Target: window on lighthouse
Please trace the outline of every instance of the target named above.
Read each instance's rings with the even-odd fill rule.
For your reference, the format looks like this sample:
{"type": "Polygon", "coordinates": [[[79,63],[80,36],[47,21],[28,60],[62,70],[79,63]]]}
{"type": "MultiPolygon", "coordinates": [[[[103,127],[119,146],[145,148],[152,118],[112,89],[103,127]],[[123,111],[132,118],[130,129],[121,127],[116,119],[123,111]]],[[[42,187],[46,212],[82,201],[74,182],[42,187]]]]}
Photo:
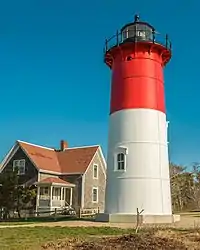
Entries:
{"type": "Polygon", "coordinates": [[[125,154],[123,153],[118,153],[117,156],[117,170],[125,170],[125,154]]]}

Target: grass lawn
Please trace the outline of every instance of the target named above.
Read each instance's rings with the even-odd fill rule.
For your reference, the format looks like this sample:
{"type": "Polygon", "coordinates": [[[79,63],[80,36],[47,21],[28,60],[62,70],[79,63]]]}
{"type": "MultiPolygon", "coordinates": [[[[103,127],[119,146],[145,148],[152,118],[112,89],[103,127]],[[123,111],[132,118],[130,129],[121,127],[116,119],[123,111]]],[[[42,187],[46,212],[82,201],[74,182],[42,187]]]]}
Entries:
{"type": "Polygon", "coordinates": [[[169,250],[174,250],[199,249],[200,235],[200,231],[196,229],[191,230],[163,228],[159,228],[143,229],[136,235],[133,229],[123,229],[104,227],[78,227],[74,228],[66,227],[39,227],[31,228],[26,227],[22,228],[8,228],[0,229],[0,250],[38,250],[42,249],[51,250],[61,250],[68,249],[72,250],[76,249],[83,250],[108,250],[121,249],[132,250],[136,249],[145,250],[153,249],[158,250],[162,249],[169,250]]]}
{"type": "Polygon", "coordinates": [[[22,227],[24,228],[6,228],[0,229],[0,250],[20,250],[27,249],[25,250],[32,249],[36,250],[45,249],[40,247],[45,243],[49,242],[61,240],[65,238],[86,238],[92,235],[94,236],[109,235],[117,235],[126,234],[134,231],[129,229],[125,230],[116,228],[109,228],[103,227],[99,228],[95,227],[79,227],[75,228],[65,227],[52,227],[54,228],[46,227],[40,227],[28,228],[22,227]]]}
{"type": "Polygon", "coordinates": [[[138,234],[135,234],[134,229],[124,229],[105,227],[63,227],[36,227],[32,228],[28,227],[19,228],[8,228],[0,229],[0,250],[38,250],[42,249],[51,250],[73,249],[86,250],[101,250],[122,249],[131,250],[136,249],[145,250],[153,249],[158,250],[162,249],[173,250],[199,249],[200,235],[200,229],[187,229],[160,228],[154,227],[146,229],[144,228],[140,230],[138,234]]]}
{"type": "MultiPolygon", "coordinates": [[[[83,250],[101,250],[124,249],[128,250],[139,249],[141,250],[146,249],[159,249],[173,250],[200,249],[199,245],[200,239],[200,228],[197,223],[193,227],[193,221],[196,216],[199,216],[200,213],[189,212],[181,214],[182,220],[182,225],[183,229],[178,228],[171,228],[164,226],[159,227],[155,225],[147,226],[141,228],[138,234],[135,234],[135,229],[124,229],[105,227],[62,227],[56,226],[54,227],[40,226],[36,224],[41,223],[55,221],[54,218],[41,217],[37,218],[29,218],[27,221],[21,220],[9,222],[1,222],[0,225],[10,225],[27,224],[27,227],[6,228],[0,228],[0,250],[38,250],[42,249],[51,250],[60,250],[68,249],[72,250],[76,249],[83,250]],[[186,224],[192,221],[192,229],[188,228],[186,224]],[[28,227],[29,223],[36,223],[35,227],[28,227]],[[105,237],[104,240],[100,238],[105,237]]],[[[62,220],[66,221],[74,220],[69,218],[57,218],[57,221],[62,220]]],[[[79,220],[88,220],[88,218],[79,220]]]]}

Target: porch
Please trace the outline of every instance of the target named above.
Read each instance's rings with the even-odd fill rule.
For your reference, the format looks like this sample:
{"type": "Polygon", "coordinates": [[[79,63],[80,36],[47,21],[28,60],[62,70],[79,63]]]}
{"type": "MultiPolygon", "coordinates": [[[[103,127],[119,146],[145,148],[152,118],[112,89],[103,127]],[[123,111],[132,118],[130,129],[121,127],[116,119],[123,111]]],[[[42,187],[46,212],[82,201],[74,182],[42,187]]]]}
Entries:
{"type": "Polygon", "coordinates": [[[69,206],[72,206],[73,193],[73,189],[75,186],[74,184],[67,182],[59,178],[53,177],[55,178],[47,178],[36,183],[37,187],[36,209],[36,212],[48,212],[55,211],[55,209],[62,209],[69,206]]]}

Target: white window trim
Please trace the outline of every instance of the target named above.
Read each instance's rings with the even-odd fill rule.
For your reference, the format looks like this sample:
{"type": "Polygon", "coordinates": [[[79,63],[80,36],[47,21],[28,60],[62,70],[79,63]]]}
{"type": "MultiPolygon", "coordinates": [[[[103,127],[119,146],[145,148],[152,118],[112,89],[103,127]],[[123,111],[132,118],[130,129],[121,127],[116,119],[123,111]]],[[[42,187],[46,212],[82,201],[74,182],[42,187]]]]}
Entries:
{"type": "Polygon", "coordinates": [[[13,163],[13,172],[15,170],[16,166],[15,167],[16,162],[23,161],[24,165],[24,169],[23,173],[19,173],[19,172],[18,170],[18,175],[25,175],[26,169],[25,162],[26,164],[25,159],[21,159],[19,160],[14,160],[13,163]]]}
{"type": "Polygon", "coordinates": [[[125,172],[126,170],[126,154],[123,152],[118,152],[117,154],[116,152],[115,159],[115,171],[118,172],[125,172]],[[118,154],[124,154],[124,169],[118,169],[118,158],[117,160],[118,154]]]}
{"type": "Polygon", "coordinates": [[[121,153],[117,153],[116,156],[116,167],[117,171],[121,171],[122,172],[126,171],[126,156],[122,151],[121,153]],[[124,158],[124,160],[122,160],[118,161],[118,155],[121,154],[122,154],[124,158]],[[124,169],[119,169],[118,167],[120,163],[124,163],[124,169]]]}
{"type": "Polygon", "coordinates": [[[114,156],[114,172],[126,172],[127,164],[127,160],[128,148],[122,146],[118,147],[115,151],[114,156]],[[117,158],[118,154],[119,154],[122,153],[124,154],[124,170],[120,169],[118,169],[118,162],[117,158]]]}
{"type": "Polygon", "coordinates": [[[92,202],[94,203],[98,203],[98,187],[93,187],[92,190],[92,202]],[[95,202],[93,199],[93,191],[96,190],[97,192],[97,200],[95,202]]]}
{"type": "Polygon", "coordinates": [[[98,164],[93,164],[93,179],[98,179],[98,164]],[[97,176],[95,178],[94,173],[95,173],[94,168],[97,167],[97,176]]]}

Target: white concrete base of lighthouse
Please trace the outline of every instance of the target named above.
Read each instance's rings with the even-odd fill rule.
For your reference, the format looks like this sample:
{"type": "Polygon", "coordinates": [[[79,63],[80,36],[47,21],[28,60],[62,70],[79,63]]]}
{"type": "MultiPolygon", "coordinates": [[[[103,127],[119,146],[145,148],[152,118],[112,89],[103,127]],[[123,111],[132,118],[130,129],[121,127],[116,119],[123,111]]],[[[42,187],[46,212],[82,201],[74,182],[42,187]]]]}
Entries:
{"type": "MultiPolygon", "coordinates": [[[[98,213],[96,217],[96,221],[101,222],[120,223],[136,223],[137,221],[137,215],[133,214],[120,214],[118,213],[114,214],[98,213]]],[[[176,215],[172,214],[174,215],[139,215],[139,219],[141,224],[167,224],[174,223],[180,221],[180,215],[176,215]]]]}
{"type": "Polygon", "coordinates": [[[137,221],[137,209],[144,212],[140,216],[141,223],[158,223],[163,224],[168,223],[172,223],[180,219],[180,217],[172,215],[171,194],[169,170],[168,144],[167,139],[167,127],[166,114],[158,110],[137,108],[139,109],[130,109],[118,111],[114,113],[110,116],[110,122],[108,146],[107,169],[107,179],[105,201],[105,213],[97,216],[96,220],[99,221],[133,223],[137,221]],[[119,154],[123,154],[123,168],[120,167],[121,160],[117,158],[119,154]]]}

